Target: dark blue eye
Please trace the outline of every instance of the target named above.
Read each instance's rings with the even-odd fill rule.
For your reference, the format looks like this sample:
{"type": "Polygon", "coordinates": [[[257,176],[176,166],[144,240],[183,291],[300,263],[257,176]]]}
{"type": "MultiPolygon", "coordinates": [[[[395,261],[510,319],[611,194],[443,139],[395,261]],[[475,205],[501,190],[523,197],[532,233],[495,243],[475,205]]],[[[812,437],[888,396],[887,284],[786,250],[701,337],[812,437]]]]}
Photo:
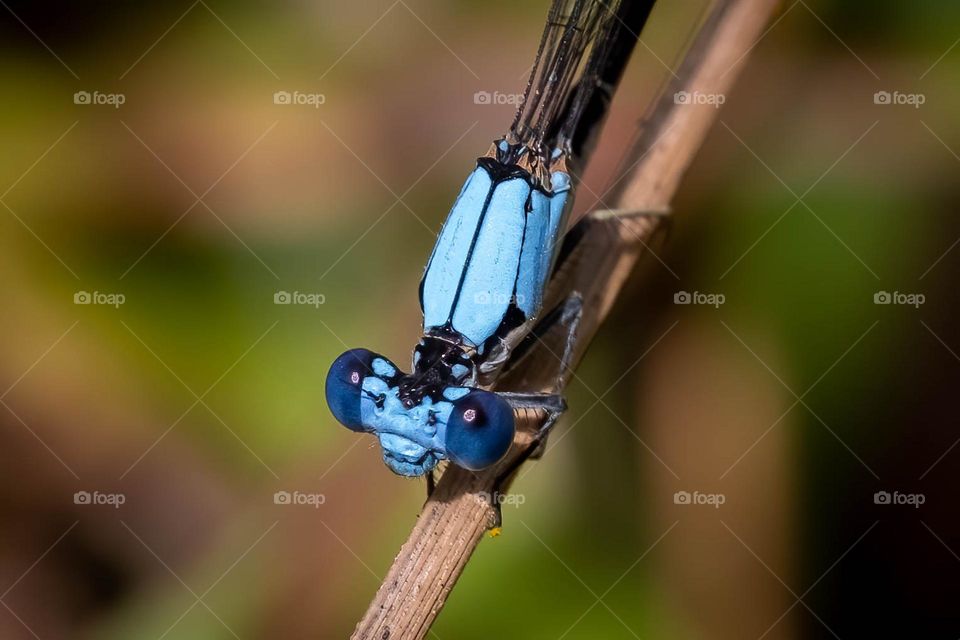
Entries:
{"type": "Polygon", "coordinates": [[[365,377],[374,375],[372,368],[373,359],[379,357],[374,353],[365,349],[353,349],[339,356],[331,366],[326,379],[325,390],[327,403],[334,416],[340,423],[354,431],[365,431],[361,419],[361,405],[362,385],[365,377]]]}
{"type": "Polygon", "coordinates": [[[455,402],[447,424],[446,443],[447,454],[454,463],[469,470],[479,470],[490,466],[502,458],[509,449],[513,440],[515,428],[513,411],[507,402],[495,393],[478,390],[474,390],[455,402]]]}

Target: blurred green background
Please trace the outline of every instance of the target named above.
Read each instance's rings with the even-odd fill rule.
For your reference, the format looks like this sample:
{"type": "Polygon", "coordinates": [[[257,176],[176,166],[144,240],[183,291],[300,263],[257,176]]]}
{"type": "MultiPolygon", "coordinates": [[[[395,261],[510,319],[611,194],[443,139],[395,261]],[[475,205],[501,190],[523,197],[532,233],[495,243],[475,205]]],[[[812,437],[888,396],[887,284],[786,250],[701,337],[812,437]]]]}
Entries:
{"type": "MultiPolygon", "coordinates": [[[[0,371],[0,638],[336,638],[349,636],[412,524],[424,497],[423,483],[397,479],[381,464],[375,443],[337,426],[321,397],[326,367],[346,346],[368,346],[403,364],[420,333],[417,283],[438,230],[466,172],[513,118],[512,104],[477,104],[473,94],[522,91],[548,3],[391,1],[367,2],[31,3],[11,0],[0,8],[3,154],[0,158],[0,278],[3,294],[0,371]],[[318,304],[274,304],[278,292],[313,294],[318,304]]],[[[438,638],[643,638],[956,637],[960,632],[960,524],[956,516],[960,327],[955,287],[960,131],[957,127],[960,6],[950,2],[785,2],[752,52],[678,195],[670,236],[647,257],[571,386],[569,412],[552,437],[546,458],[525,468],[514,487],[523,504],[504,506],[505,534],[482,543],[433,630],[438,638]],[[682,291],[724,295],[721,307],[673,304],[682,291]],[[719,508],[674,500],[682,492],[724,496],[719,508]],[[924,296],[920,305],[874,303],[881,292],[924,296]],[[922,105],[875,103],[881,91],[923,97],[922,105]]],[[[585,184],[601,194],[647,106],[668,78],[709,2],[683,0],[658,5],[632,62],[585,184]]],[[[582,188],[577,212],[595,207],[595,198],[582,188]]]]}

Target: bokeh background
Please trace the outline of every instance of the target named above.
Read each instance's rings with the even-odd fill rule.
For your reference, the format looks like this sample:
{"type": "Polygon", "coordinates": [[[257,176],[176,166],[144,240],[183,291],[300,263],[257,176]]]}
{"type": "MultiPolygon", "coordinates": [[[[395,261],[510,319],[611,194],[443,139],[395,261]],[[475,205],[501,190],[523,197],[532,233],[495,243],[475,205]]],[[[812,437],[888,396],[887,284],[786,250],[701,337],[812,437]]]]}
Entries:
{"type": "MultiPolygon", "coordinates": [[[[0,345],[0,638],[339,638],[350,633],[412,525],[424,497],[424,484],[392,476],[372,443],[337,426],[321,398],[326,367],[347,345],[372,347],[402,364],[419,334],[418,278],[450,203],[472,163],[509,122],[534,53],[547,3],[410,1],[40,3],[4,0],[0,12],[3,153],[0,157],[0,345]],[[305,304],[274,304],[278,292],[298,293],[305,304]],[[278,90],[303,104],[275,104],[278,90]]],[[[785,3],[752,52],[677,197],[672,230],[645,260],[570,387],[570,409],[543,460],[524,468],[501,537],[483,541],[434,629],[437,638],[955,638],[960,632],[960,540],[956,391],[960,382],[960,327],[954,274],[960,264],[958,91],[960,6],[936,1],[851,3],[813,0],[785,3]],[[673,304],[678,292],[722,295],[722,306],[673,304]],[[896,92],[911,104],[876,104],[877,91],[896,92]]],[[[686,0],[659,5],[632,63],[576,207],[580,213],[596,207],[643,112],[668,79],[708,3],[686,0]]]]}

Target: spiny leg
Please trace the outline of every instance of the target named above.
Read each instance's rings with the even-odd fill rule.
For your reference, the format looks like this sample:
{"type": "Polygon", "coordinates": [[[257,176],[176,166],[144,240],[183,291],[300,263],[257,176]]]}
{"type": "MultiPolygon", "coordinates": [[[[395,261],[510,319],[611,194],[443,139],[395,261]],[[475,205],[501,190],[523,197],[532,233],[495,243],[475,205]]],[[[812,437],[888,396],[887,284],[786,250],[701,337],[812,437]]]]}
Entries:
{"type": "Polygon", "coordinates": [[[504,371],[504,376],[519,365],[526,357],[530,357],[539,350],[545,350],[557,360],[559,365],[553,385],[556,390],[563,389],[567,374],[572,371],[579,326],[583,310],[583,302],[579,293],[573,292],[541,318],[513,351],[510,361],[504,371]],[[558,327],[564,331],[564,342],[552,350],[545,338],[558,327]]]}
{"type": "Polygon", "coordinates": [[[579,293],[575,293],[565,299],[561,306],[562,312],[558,320],[559,325],[566,328],[566,336],[563,353],[560,359],[560,368],[558,373],[557,384],[559,389],[564,388],[568,371],[572,375],[573,359],[575,354],[576,342],[578,335],[578,331],[583,312],[583,300],[579,293]]]}
{"type": "Polygon", "coordinates": [[[532,443],[535,447],[530,452],[525,452],[524,459],[538,459],[542,454],[542,449],[546,442],[549,431],[553,424],[567,408],[565,400],[560,394],[540,393],[525,393],[501,392],[497,395],[503,396],[514,409],[523,409],[544,410],[547,414],[547,421],[538,431],[532,443]]]}
{"type": "Polygon", "coordinates": [[[498,530],[502,524],[501,496],[503,487],[522,464],[532,457],[536,453],[540,452],[550,431],[566,408],[566,404],[562,396],[555,394],[533,393],[515,393],[505,392],[499,394],[515,409],[533,409],[546,411],[547,416],[529,444],[520,453],[495,479],[491,493],[488,497],[494,513],[494,520],[491,530],[498,530]]]}
{"type": "MultiPolygon", "coordinates": [[[[531,441],[520,454],[496,479],[490,501],[495,513],[494,529],[499,528],[502,522],[500,495],[503,486],[523,463],[530,459],[537,459],[542,456],[550,430],[567,407],[562,395],[550,393],[497,392],[515,409],[528,409],[543,410],[548,414],[546,419],[531,441]]],[[[573,293],[543,317],[518,347],[519,357],[511,360],[513,365],[526,355],[525,351],[538,345],[549,350],[542,338],[558,326],[566,330],[562,355],[551,352],[560,361],[555,382],[555,389],[563,389],[567,372],[571,373],[579,323],[582,316],[582,299],[578,293],[573,293]]]]}

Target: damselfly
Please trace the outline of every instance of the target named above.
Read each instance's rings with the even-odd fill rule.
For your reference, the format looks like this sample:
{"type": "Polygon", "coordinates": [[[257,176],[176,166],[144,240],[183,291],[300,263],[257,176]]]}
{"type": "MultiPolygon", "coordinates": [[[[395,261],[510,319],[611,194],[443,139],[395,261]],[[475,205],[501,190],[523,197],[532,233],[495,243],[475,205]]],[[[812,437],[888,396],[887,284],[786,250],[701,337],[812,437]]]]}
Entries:
{"type": "Polygon", "coordinates": [[[521,105],[509,130],[477,162],[452,207],[419,283],[424,332],[413,353],[413,373],[405,373],[381,355],[365,349],[348,350],[333,363],[326,379],[326,398],[333,415],[350,430],[373,433],[379,439],[385,464],[398,475],[418,476],[432,471],[442,459],[471,470],[483,469],[501,460],[514,440],[514,408],[543,408],[550,417],[542,435],[565,408],[562,397],[547,393],[493,392],[485,389],[510,362],[511,354],[524,337],[560,322],[573,334],[579,315],[579,298],[573,298],[542,315],[545,291],[563,239],[578,173],[599,131],[613,93],[652,5],[653,1],[554,0],[521,105]]]}

